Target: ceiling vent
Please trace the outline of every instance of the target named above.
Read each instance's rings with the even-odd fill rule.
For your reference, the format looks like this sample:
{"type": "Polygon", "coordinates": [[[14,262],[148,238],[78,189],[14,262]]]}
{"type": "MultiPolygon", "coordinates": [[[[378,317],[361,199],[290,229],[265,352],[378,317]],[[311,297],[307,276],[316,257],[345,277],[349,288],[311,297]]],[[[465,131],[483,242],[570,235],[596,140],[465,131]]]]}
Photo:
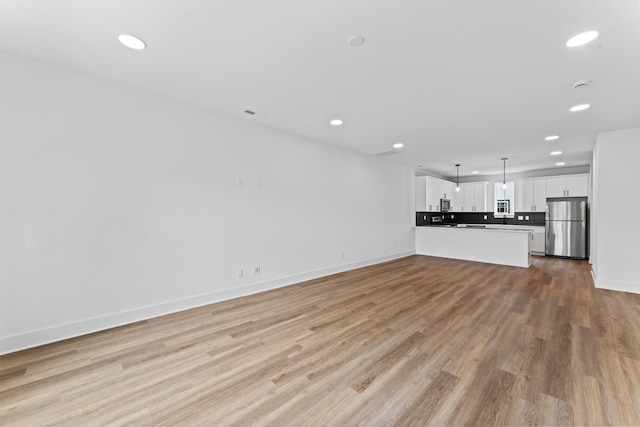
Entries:
{"type": "Polygon", "coordinates": [[[574,83],[573,86],[574,89],[585,88],[589,86],[590,85],[590,81],[588,80],[579,80],[574,83]]]}
{"type": "Polygon", "coordinates": [[[390,151],[386,151],[375,153],[372,154],[375,156],[380,157],[384,157],[392,155],[398,154],[398,152],[394,150],[388,150],[390,151]]]}

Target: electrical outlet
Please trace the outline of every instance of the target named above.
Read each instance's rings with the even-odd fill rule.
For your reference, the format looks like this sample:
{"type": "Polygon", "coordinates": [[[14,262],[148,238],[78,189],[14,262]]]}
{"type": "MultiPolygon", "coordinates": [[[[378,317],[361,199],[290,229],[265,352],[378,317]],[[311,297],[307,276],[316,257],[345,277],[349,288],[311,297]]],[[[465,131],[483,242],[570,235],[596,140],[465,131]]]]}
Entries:
{"type": "Polygon", "coordinates": [[[253,275],[259,275],[261,272],[261,267],[258,265],[252,267],[252,271],[253,275]]]}
{"type": "Polygon", "coordinates": [[[523,220],[523,216],[519,216],[517,217],[519,221],[522,221],[523,220]]]}
{"type": "Polygon", "coordinates": [[[237,276],[238,278],[242,278],[244,275],[244,273],[243,268],[239,268],[237,271],[237,276]]]}
{"type": "Polygon", "coordinates": [[[452,218],[450,219],[452,219],[456,218],[455,217],[452,213],[450,217],[452,218]]]}
{"type": "Polygon", "coordinates": [[[525,220],[528,221],[529,221],[529,216],[525,216],[525,220]]]}
{"type": "Polygon", "coordinates": [[[487,215],[484,215],[484,220],[487,220],[488,216],[487,218],[487,215]]]}

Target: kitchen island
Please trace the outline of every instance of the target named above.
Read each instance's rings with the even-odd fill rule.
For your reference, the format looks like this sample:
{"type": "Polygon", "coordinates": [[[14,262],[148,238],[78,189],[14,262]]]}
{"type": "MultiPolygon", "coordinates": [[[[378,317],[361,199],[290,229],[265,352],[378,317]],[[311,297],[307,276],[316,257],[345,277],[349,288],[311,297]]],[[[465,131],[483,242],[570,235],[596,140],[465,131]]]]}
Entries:
{"type": "Polygon", "coordinates": [[[465,260],[529,268],[531,263],[530,246],[532,231],[528,229],[509,228],[511,229],[470,226],[453,227],[439,226],[418,226],[415,230],[415,242],[416,254],[465,260]]]}

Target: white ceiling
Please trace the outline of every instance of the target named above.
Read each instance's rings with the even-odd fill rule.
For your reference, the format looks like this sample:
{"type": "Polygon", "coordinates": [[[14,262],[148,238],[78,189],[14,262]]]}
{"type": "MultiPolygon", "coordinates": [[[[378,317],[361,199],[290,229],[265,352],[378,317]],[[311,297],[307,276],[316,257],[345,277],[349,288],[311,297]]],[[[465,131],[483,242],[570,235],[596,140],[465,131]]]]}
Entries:
{"type": "Polygon", "coordinates": [[[247,120],[366,153],[388,151],[397,140],[406,144],[400,153],[386,158],[446,176],[455,175],[454,163],[461,163],[461,177],[477,169],[484,175],[502,172],[501,157],[508,157],[507,172],[552,168],[556,161],[566,161],[567,167],[588,164],[597,132],[640,126],[640,0],[337,0],[307,1],[291,0],[0,0],[0,50],[39,60],[222,112],[247,120]],[[571,49],[564,46],[567,39],[579,32],[596,29],[601,36],[591,44],[571,49]],[[132,51],[119,44],[116,37],[123,32],[140,36],[149,45],[145,51],[132,51]],[[365,45],[356,49],[348,45],[347,39],[356,33],[366,37],[365,45]],[[587,102],[593,107],[582,113],[568,113],[570,105],[587,102]],[[571,85],[582,78],[593,81],[587,89],[573,89],[571,85]],[[327,122],[336,116],[345,120],[342,128],[331,127],[327,122]],[[555,143],[543,140],[549,134],[561,135],[555,143]],[[561,157],[550,157],[551,150],[563,150],[561,157]],[[242,113],[246,108],[257,112],[256,117],[242,113]]]}

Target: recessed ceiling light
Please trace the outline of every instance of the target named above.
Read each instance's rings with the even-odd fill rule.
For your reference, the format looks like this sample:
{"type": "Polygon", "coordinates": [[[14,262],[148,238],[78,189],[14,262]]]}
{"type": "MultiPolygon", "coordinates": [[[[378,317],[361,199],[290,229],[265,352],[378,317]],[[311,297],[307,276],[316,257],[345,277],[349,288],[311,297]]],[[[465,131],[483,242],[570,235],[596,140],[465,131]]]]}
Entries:
{"type": "Polygon", "coordinates": [[[579,104],[581,105],[576,105],[572,107],[571,107],[569,111],[574,112],[582,111],[587,109],[591,107],[590,106],[589,104],[579,104]]]}
{"type": "Polygon", "coordinates": [[[588,31],[576,35],[570,38],[566,43],[566,47],[576,47],[581,46],[590,42],[597,38],[599,34],[598,31],[588,31]]]}
{"type": "Polygon", "coordinates": [[[563,166],[567,163],[563,162],[559,162],[554,164],[557,166],[563,166]]]}
{"type": "Polygon", "coordinates": [[[397,143],[395,143],[393,144],[393,148],[401,148],[405,145],[403,143],[399,142],[397,143]]]}
{"type": "Polygon", "coordinates": [[[340,119],[331,119],[329,123],[333,126],[341,126],[343,123],[344,122],[340,119]]]}
{"type": "Polygon", "coordinates": [[[548,141],[556,140],[560,137],[557,135],[551,135],[544,138],[544,139],[548,141]]]}
{"type": "Polygon", "coordinates": [[[137,50],[141,50],[146,48],[145,42],[139,38],[132,35],[123,34],[118,36],[118,40],[125,46],[132,49],[137,50]]]}
{"type": "Polygon", "coordinates": [[[480,172],[478,171],[472,171],[472,174],[477,174],[480,172]]]}
{"type": "Polygon", "coordinates": [[[365,38],[361,35],[354,35],[348,38],[348,44],[352,47],[361,47],[365,42],[365,38]]]}
{"type": "Polygon", "coordinates": [[[550,155],[554,156],[562,154],[562,151],[554,151],[550,153],[550,155]]]}

